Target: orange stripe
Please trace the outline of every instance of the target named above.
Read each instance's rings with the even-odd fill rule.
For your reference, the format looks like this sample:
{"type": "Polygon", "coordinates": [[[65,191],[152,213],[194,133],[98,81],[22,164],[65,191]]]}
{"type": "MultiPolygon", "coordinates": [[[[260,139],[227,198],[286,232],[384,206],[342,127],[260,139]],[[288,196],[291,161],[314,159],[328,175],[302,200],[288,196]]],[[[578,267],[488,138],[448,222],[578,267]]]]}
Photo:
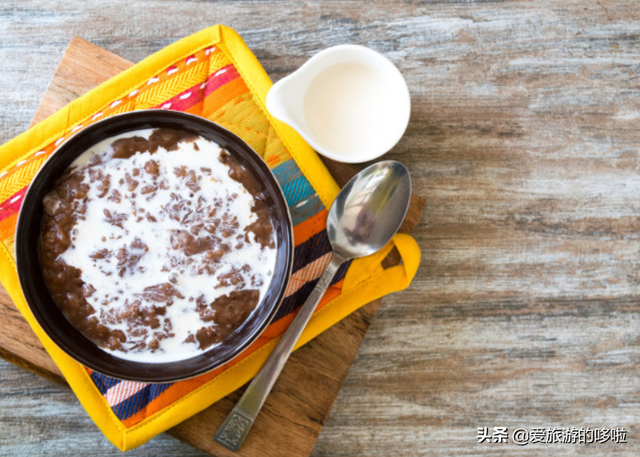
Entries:
{"type": "Polygon", "coordinates": [[[287,160],[292,159],[288,151],[277,135],[272,135],[268,132],[267,140],[265,146],[265,159],[268,164],[272,169],[276,167],[287,160]]]}
{"type": "Polygon", "coordinates": [[[329,288],[323,297],[316,309],[316,312],[321,309],[334,299],[338,297],[341,294],[344,282],[344,279],[339,281],[331,286],[329,288]]]}
{"type": "Polygon", "coordinates": [[[223,111],[228,103],[249,90],[242,78],[236,78],[236,79],[217,89],[205,98],[202,115],[210,119],[215,120],[216,116],[221,110],[223,111]]]}
{"type": "Polygon", "coordinates": [[[18,214],[16,213],[0,221],[0,240],[5,240],[13,236],[16,228],[18,214]]]}
{"type": "MultiPolygon", "coordinates": [[[[246,350],[235,359],[219,368],[190,380],[178,382],[170,387],[151,402],[142,410],[130,417],[122,421],[123,425],[128,428],[132,427],[147,418],[157,413],[189,393],[208,382],[232,366],[238,363],[268,343],[274,338],[279,337],[288,327],[296,314],[291,313],[270,325],[256,341],[246,350]]],[[[317,308],[319,310],[336,297],[340,295],[344,281],[342,280],[328,288],[317,308]]]]}
{"type": "Polygon", "coordinates": [[[189,380],[177,382],[153,400],[144,408],[132,416],[122,421],[125,427],[130,428],[150,416],[160,411],[194,390],[210,381],[220,374],[241,361],[269,342],[271,338],[265,338],[260,336],[253,344],[237,357],[228,363],[210,372],[189,380]]]}
{"type": "MultiPolygon", "coordinates": [[[[193,379],[176,383],[151,402],[142,410],[122,422],[128,428],[138,424],[146,418],[160,411],[194,390],[210,381],[229,368],[253,353],[276,337],[280,336],[291,323],[295,315],[292,313],[269,326],[265,331],[251,346],[235,359],[227,364],[213,371],[193,379]]],[[[189,109],[194,114],[205,115],[215,121],[217,116],[223,114],[227,104],[248,90],[242,79],[237,79],[227,84],[214,92],[202,102],[189,109]],[[214,113],[208,112],[212,104],[219,109],[214,113]]],[[[326,225],[327,210],[325,209],[294,227],[294,238],[296,245],[303,243],[317,233],[324,229],[326,225]]],[[[340,294],[342,288],[343,280],[329,288],[317,309],[320,309],[340,294]]]]}
{"type": "Polygon", "coordinates": [[[270,168],[274,168],[276,165],[280,158],[278,155],[273,155],[268,157],[267,157],[265,161],[266,161],[270,168]]]}
{"type": "MultiPolygon", "coordinates": [[[[217,48],[207,55],[205,49],[195,54],[198,61],[189,65],[185,64],[188,59],[183,59],[173,65],[178,71],[169,75],[166,70],[156,74],[157,82],[148,85],[146,80],[141,82],[136,88],[139,92],[131,98],[128,94],[118,100],[114,100],[101,108],[102,116],[94,120],[90,117],[83,122],[83,128],[98,120],[113,114],[131,111],[137,108],[148,108],[154,104],[149,104],[145,97],[149,97],[148,93],[153,93],[153,97],[170,98],[169,94],[178,90],[186,83],[188,85],[191,80],[196,79],[200,82],[205,79],[206,75],[200,75],[201,71],[205,73],[210,69],[215,70],[230,63],[225,55],[217,48]],[[111,108],[111,104],[118,101],[122,102],[111,108]]],[[[57,148],[53,141],[44,148],[48,153],[57,148]]],[[[7,184],[0,186],[0,200],[4,199],[7,184]]],[[[28,180],[24,185],[28,185],[36,170],[27,176],[28,180]]],[[[38,168],[41,162],[45,157],[39,157],[38,168]]],[[[66,134],[70,132],[60,132],[66,134]]]]}
{"type": "Polygon", "coordinates": [[[185,112],[191,114],[198,115],[202,115],[203,105],[204,107],[204,102],[200,101],[183,112],[185,112]]]}
{"type": "MultiPolygon", "coordinates": [[[[296,313],[291,313],[286,316],[273,323],[265,330],[261,336],[269,339],[270,340],[279,336],[287,329],[295,317],[296,313]]],[[[343,286],[344,280],[342,280],[329,287],[316,309],[316,312],[340,294],[343,286]]]]}
{"type": "Polygon", "coordinates": [[[294,234],[294,244],[298,246],[305,242],[316,234],[325,229],[328,212],[325,208],[323,210],[299,224],[295,226],[293,230],[294,234]]]}
{"type": "MultiPolygon", "coordinates": [[[[290,314],[269,326],[260,338],[255,342],[237,358],[225,365],[211,372],[193,379],[176,383],[151,402],[142,410],[122,422],[126,427],[130,427],[140,422],[146,418],[160,411],[194,390],[210,381],[220,374],[244,359],[284,332],[294,318],[294,314],[290,314]]],[[[203,101],[185,111],[194,114],[210,116],[214,121],[216,117],[224,116],[226,109],[232,109],[232,102],[237,103],[242,101],[241,96],[249,91],[243,79],[238,78],[215,91],[203,101]]],[[[325,228],[327,210],[323,210],[294,228],[294,237],[297,245],[303,243],[315,234],[325,228]]],[[[158,75],[159,81],[150,85],[144,81],[139,85],[140,95],[153,91],[165,96],[174,89],[169,81],[182,75],[185,70],[186,63],[182,61],[177,64],[179,71],[171,75],[162,72],[158,75]]],[[[136,102],[140,97],[136,96],[129,98],[125,96],[120,104],[112,108],[107,104],[104,109],[104,117],[113,113],[128,111],[135,109],[136,102]]],[[[0,237],[13,236],[18,215],[14,215],[0,222],[0,237]]],[[[343,280],[329,288],[318,307],[319,310],[340,294],[343,280]]],[[[277,155],[273,155],[267,158],[268,163],[273,166],[281,157],[277,155]]],[[[84,123],[85,127],[95,121],[89,119],[84,123]]],[[[202,63],[202,52],[198,53],[199,63],[202,63]]],[[[52,145],[48,145],[47,149],[53,149],[52,145]]],[[[199,65],[195,63],[189,67],[199,65]]]]}
{"type": "Polygon", "coordinates": [[[290,277],[288,286],[285,292],[285,298],[293,294],[309,281],[317,279],[322,275],[331,258],[331,252],[327,252],[326,254],[309,263],[297,271],[290,277]]]}

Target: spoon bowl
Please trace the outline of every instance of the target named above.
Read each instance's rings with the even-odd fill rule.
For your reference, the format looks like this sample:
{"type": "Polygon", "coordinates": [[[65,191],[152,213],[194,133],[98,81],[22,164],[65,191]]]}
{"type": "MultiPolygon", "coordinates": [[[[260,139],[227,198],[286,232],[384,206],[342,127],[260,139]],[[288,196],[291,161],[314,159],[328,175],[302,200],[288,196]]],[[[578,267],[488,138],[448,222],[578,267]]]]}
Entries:
{"type": "Polygon", "coordinates": [[[359,173],[345,185],[331,207],[327,221],[327,233],[334,252],[346,259],[361,257],[372,254],[382,248],[398,230],[408,210],[411,194],[411,179],[407,168],[399,162],[390,160],[380,162],[370,166],[359,173]]]}
{"type": "Polygon", "coordinates": [[[233,451],[238,451],[242,444],[296,343],[341,264],[347,260],[375,253],[388,243],[399,228],[408,210],[411,194],[411,180],[407,168],[395,161],[384,161],[365,168],[349,181],[339,193],[330,209],[327,222],[327,232],[333,251],[329,264],[294,319],[261,369],[231,412],[223,422],[214,436],[215,441],[233,451]]]}

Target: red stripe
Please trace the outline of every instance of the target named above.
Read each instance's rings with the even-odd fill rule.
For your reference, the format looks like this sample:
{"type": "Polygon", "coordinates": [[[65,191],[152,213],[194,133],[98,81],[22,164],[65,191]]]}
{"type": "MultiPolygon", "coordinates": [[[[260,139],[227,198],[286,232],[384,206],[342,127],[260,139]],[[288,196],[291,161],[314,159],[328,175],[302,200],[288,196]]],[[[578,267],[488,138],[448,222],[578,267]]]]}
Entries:
{"type": "Polygon", "coordinates": [[[19,212],[25,194],[29,186],[24,187],[10,197],[5,200],[0,206],[0,221],[1,221],[19,212]]]}
{"type": "Polygon", "coordinates": [[[186,90],[172,98],[161,103],[153,108],[158,109],[169,104],[168,109],[180,111],[185,111],[204,100],[208,96],[216,90],[228,83],[238,78],[239,74],[234,66],[231,64],[217,71],[213,74],[209,75],[205,83],[200,83],[186,90]]]}
{"type": "MultiPolygon", "coordinates": [[[[240,76],[234,65],[230,64],[210,75],[208,77],[205,83],[200,83],[188,89],[174,97],[154,107],[157,109],[169,103],[172,110],[184,111],[201,102],[209,95],[226,84],[236,79],[240,76]],[[184,96],[190,94],[187,98],[184,96]]],[[[0,221],[1,221],[19,212],[23,198],[28,186],[26,186],[0,204],[0,221]]]]}
{"type": "Polygon", "coordinates": [[[240,76],[238,72],[234,66],[231,64],[226,66],[212,74],[208,77],[205,83],[206,85],[206,97],[212,93],[219,88],[228,83],[234,80],[240,76]]]}

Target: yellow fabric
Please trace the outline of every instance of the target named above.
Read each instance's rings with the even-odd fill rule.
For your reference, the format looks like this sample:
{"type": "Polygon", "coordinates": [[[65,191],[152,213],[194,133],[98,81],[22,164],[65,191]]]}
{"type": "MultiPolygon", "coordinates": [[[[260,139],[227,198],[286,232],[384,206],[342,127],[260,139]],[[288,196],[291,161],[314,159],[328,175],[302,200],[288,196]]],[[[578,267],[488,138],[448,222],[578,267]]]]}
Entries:
{"type": "MultiPolygon", "coordinates": [[[[255,375],[277,342],[273,341],[212,380],[158,413],[129,428],[125,427],[115,415],[90,378],[86,370],[57,347],[39,326],[23,298],[15,270],[15,263],[4,246],[0,243],[0,265],[3,284],[18,308],[61,370],[79,399],[91,417],[111,442],[122,450],[132,449],[205,408],[214,401],[237,389],[255,375]]],[[[124,96],[137,84],[150,78],[176,60],[213,45],[223,47],[259,101],[261,108],[266,112],[265,101],[271,82],[258,62],[239,36],[232,30],[223,26],[214,26],[182,40],[153,55],[83,96],[33,128],[9,142],[0,148],[0,155],[9,168],[19,163],[28,152],[36,150],[61,134],[69,131],[99,107],[124,96]]],[[[354,261],[345,279],[342,294],[322,308],[312,317],[297,346],[302,345],[362,305],[392,292],[406,288],[416,274],[421,252],[412,237],[398,234],[382,251],[366,258],[354,261]],[[379,264],[395,244],[404,263],[384,270],[379,264]]],[[[330,206],[339,189],[317,155],[293,129],[269,116],[272,124],[326,207],[330,206]]]]}

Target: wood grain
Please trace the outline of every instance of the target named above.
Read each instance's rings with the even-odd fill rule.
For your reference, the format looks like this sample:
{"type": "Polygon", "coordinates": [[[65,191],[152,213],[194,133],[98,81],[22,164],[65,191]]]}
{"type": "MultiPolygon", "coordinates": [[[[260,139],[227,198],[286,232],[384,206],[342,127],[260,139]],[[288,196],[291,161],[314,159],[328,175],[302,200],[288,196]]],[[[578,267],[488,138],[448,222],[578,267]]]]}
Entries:
{"type": "MultiPolygon", "coordinates": [[[[416,193],[427,198],[427,209],[415,233],[423,252],[423,263],[410,289],[384,299],[312,453],[313,457],[423,455],[640,455],[640,328],[638,320],[640,289],[639,187],[640,179],[640,83],[640,12],[637,1],[520,0],[516,1],[304,1],[140,1],[80,2],[25,0],[0,3],[0,91],[0,140],[6,141],[25,130],[70,39],[77,34],[129,60],[138,61],[174,41],[211,24],[224,23],[238,30],[274,80],[280,79],[321,49],[346,42],[367,45],[384,53],[402,70],[412,96],[412,118],[404,138],[388,156],[409,165],[416,193]],[[627,427],[630,436],[626,445],[552,445],[476,444],[477,427],[627,427]]],[[[5,363],[0,374],[0,455],[119,455],[104,442],[71,395],[53,385],[5,363]]],[[[202,455],[161,436],[131,455],[202,455]]]]}
{"type": "Polygon", "coordinates": [[[73,37],[65,51],[53,77],[31,121],[30,127],[37,124],[59,110],[61,103],[69,103],[106,80],[118,74],[132,66],[132,63],[89,42],[78,37],[73,37]]]}
{"type": "MultiPolygon", "coordinates": [[[[233,453],[213,442],[212,436],[241,394],[237,392],[170,430],[170,434],[202,450],[216,455],[254,455],[258,453],[265,456],[308,455],[312,448],[379,304],[379,300],[344,320],[291,357],[251,434],[238,454],[233,453]],[[287,445],[283,446],[280,440],[286,436],[287,445]]],[[[133,64],[75,36],[66,50],[33,120],[32,125],[54,113],[59,109],[97,85],[127,68],[133,64]]],[[[3,289],[0,298],[0,348],[0,356],[15,364],[55,381],[65,383],[63,378],[23,319],[18,313],[3,289]],[[5,322],[9,324],[5,332],[5,322]]],[[[401,230],[412,231],[417,224],[425,201],[414,195],[413,204],[401,230]]],[[[357,172],[357,167],[328,161],[327,166],[342,184],[357,172]]]]}

